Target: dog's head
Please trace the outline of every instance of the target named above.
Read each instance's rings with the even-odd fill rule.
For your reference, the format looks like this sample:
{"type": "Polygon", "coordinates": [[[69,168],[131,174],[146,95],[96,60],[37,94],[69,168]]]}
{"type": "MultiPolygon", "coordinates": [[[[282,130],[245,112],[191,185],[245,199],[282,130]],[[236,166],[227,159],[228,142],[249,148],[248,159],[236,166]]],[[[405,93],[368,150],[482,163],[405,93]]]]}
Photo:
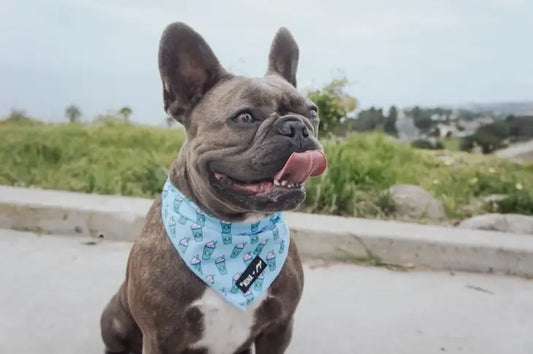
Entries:
{"type": "Polygon", "coordinates": [[[166,113],[184,125],[187,132],[187,140],[182,149],[176,167],[183,170],[181,174],[186,179],[195,200],[204,208],[219,217],[239,219],[253,213],[268,213],[292,209],[299,205],[305,198],[304,185],[308,178],[322,174],[326,167],[326,160],[317,137],[319,117],[316,105],[296,90],[296,73],[298,61],[298,47],[289,31],[283,28],[278,31],[271,46],[267,74],[262,78],[249,78],[232,75],[223,68],[210,48],[201,36],[185,24],[177,23],[168,26],[162,35],[159,54],[159,67],[163,84],[164,106],[166,113]]]}

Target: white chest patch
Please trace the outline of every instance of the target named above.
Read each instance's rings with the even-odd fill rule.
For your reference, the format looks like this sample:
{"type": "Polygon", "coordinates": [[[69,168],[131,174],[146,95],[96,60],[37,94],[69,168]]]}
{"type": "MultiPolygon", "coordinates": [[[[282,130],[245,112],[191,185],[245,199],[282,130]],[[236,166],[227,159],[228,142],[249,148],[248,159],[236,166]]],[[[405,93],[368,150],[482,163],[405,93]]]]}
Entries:
{"type": "Polygon", "coordinates": [[[209,287],[208,287],[200,299],[191,304],[191,306],[197,306],[203,315],[204,327],[203,336],[201,340],[193,344],[192,348],[205,348],[211,354],[232,354],[249,338],[254,321],[254,317],[255,311],[261,304],[267,296],[267,292],[263,293],[259,299],[249,306],[245,312],[241,310],[226,301],[219,295],[209,287]]]}

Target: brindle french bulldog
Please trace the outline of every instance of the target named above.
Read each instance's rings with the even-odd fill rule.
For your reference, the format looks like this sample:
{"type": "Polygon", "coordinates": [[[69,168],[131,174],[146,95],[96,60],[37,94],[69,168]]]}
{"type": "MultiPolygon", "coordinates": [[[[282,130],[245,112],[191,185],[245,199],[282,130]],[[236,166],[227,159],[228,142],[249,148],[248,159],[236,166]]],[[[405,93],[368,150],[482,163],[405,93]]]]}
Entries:
{"type": "MultiPolygon", "coordinates": [[[[283,27],[277,32],[271,47],[267,72],[264,78],[249,78],[232,75],[223,68],[209,46],[199,34],[183,23],[173,23],[166,28],[160,42],[159,65],[163,86],[164,110],[186,128],[187,139],[169,172],[169,179],[181,192],[209,215],[223,220],[252,223],[273,213],[296,208],[305,198],[304,184],[309,177],[321,174],[325,168],[326,160],[317,137],[319,119],[316,105],[296,90],[296,73],[299,53],[297,45],[289,31],[283,27]]],[[[188,269],[168,237],[161,216],[161,197],[151,207],[141,234],[134,244],[128,262],[125,281],[106,307],[101,318],[101,330],[107,353],[141,353],[148,354],[187,353],[248,354],[254,345],[256,354],[284,353],[290,342],[295,310],[301,297],[303,282],[302,266],[295,243],[291,241],[287,259],[279,275],[262,298],[243,311],[228,303],[188,269]]]]}

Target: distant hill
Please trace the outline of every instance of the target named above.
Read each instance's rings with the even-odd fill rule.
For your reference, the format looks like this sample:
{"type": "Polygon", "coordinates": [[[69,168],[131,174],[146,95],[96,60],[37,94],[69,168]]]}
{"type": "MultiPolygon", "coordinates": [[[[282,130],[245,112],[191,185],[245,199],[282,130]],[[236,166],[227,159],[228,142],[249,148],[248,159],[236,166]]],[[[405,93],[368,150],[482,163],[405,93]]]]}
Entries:
{"type": "Polygon", "coordinates": [[[511,102],[489,103],[472,103],[460,106],[460,108],[475,111],[485,112],[490,111],[497,115],[501,114],[524,115],[533,115],[533,101],[525,101],[521,102],[511,102]]]}

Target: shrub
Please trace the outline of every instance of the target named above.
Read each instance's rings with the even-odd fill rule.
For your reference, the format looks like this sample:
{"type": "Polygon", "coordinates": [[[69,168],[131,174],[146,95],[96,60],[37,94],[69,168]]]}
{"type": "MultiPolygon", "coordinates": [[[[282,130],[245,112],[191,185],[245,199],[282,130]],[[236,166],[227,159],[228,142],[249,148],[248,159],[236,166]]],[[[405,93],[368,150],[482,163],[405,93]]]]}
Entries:
{"type": "Polygon", "coordinates": [[[482,148],[482,152],[486,154],[490,153],[505,146],[505,140],[510,137],[510,125],[505,121],[497,121],[497,122],[479,127],[471,138],[468,138],[472,140],[465,140],[464,150],[472,149],[473,145],[478,145],[482,148]]]}
{"type": "Polygon", "coordinates": [[[524,191],[514,191],[508,195],[505,199],[495,202],[497,206],[497,211],[501,213],[513,213],[526,214],[533,215],[533,193],[524,191]]]}
{"type": "Polygon", "coordinates": [[[471,152],[475,145],[475,141],[473,136],[471,135],[472,136],[468,136],[461,138],[459,148],[462,151],[466,151],[471,152]]]}
{"type": "Polygon", "coordinates": [[[320,118],[319,133],[321,137],[325,137],[334,134],[335,130],[346,120],[348,115],[356,110],[357,100],[345,92],[345,88],[349,85],[348,79],[342,79],[336,79],[319,90],[309,92],[308,97],[318,106],[320,118]]]}
{"type": "Polygon", "coordinates": [[[421,149],[440,150],[444,149],[444,145],[441,141],[437,140],[423,139],[414,140],[411,144],[413,147],[421,149]]]}

